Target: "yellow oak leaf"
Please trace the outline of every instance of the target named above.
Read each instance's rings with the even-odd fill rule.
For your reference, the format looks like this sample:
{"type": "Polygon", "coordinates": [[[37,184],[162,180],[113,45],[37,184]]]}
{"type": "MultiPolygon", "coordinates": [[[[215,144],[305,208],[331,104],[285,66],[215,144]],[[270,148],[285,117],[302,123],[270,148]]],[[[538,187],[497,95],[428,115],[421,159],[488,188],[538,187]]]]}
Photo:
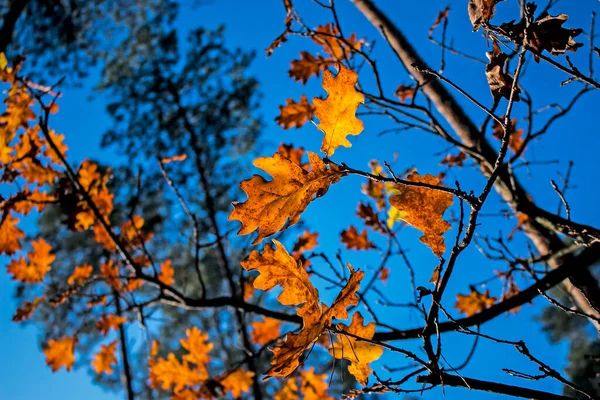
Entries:
{"type": "Polygon", "coordinates": [[[459,294],[457,296],[457,301],[454,306],[458,311],[467,315],[467,317],[474,315],[484,310],[495,303],[497,299],[494,297],[490,296],[490,292],[488,288],[485,293],[479,293],[475,287],[471,286],[470,288],[471,292],[467,295],[459,294]]]}
{"type": "Polygon", "coordinates": [[[81,285],[86,283],[91,274],[93,270],[92,266],[86,263],[81,266],[76,266],[73,272],[66,281],[70,285],[81,285]]]}
{"type": "Polygon", "coordinates": [[[51,368],[54,373],[64,366],[68,372],[71,370],[74,363],[74,347],[77,342],[76,336],[71,337],[65,337],[55,340],[50,340],[47,342],[47,346],[43,351],[46,356],[46,362],[51,368]]]}
{"type": "MultiPolygon", "coordinates": [[[[452,205],[453,201],[452,194],[428,188],[403,185],[396,185],[397,194],[390,196],[389,203],[401,213],[400,218],[410,225],[420,230],[424,235],[419,240],[430,248],[436,256],[441,257],[444,252],[446,247],[444,241],[443,234],[451,228],[451,225],[446,221],[442,219],[444,212],[452,205]]],[[[406,180],[412,182],[417,182],[440,186],[441,182],[440,179],[428,174],[421,177],[416,171],[407,176],[406,180]]]]}
{"type": "MultiPolygon", "coordinates": [[[[383,353],[383,347],[370,343],[342,333],[337,333],[335,342],[329,352],[337,359],[346,359],[350,361],[348,371],[355,377],[357,381],[363,385],[367,384],[368,378],[372,371],[368,364],[380,358],[383,353]]],[[[356,311],[349,326],[341,324],[336,325],[337,329],[359,337],[363,339],[370,340],[374,336],[375,330],[375,323],[370,323],[363,326],[364,319],[360,313],[356,311]]]]}
{"type": "Polygon", "coordinates": [[[314,153],[308,151],[308,156],[312,166],[311,170],[307,171],[279,153],[275,153],[272,157],[261,157],[254,160],[254,165],[263,170],[273,177],[272,181],[267,181],[261,176],[255,175],[250,179],[241,182],[240,186],[249,197],[245,203],[233,202],[234,208],[229,216],[229,220],[237,220],[243,223],[237,235],[246,235],[258,229],[259,233],[253,244],[258,244],[266,237],[281,231],[287,220],[288,224],[286,228],[297,223],[302,213],[313,199],[323,196],[327,191],[330,185],[338,181],[343,174],[337,167],[328,166],[314,153]]]}
{"type": "Polygon", "coordinates": [[[19,219],[13,216],[9,213],[4,219],[0,219],[0,254],[12,255],[23,248],[19,241],[25,237],[25,233],[19,228],[17,226],[19,219]]]}
{"type": "Polygon", "coordinates": [[[250,371],[245,371],[241,369],[238,369],[233,372],[227,375],[224,379],[220,380],[220,384],[222,385],[225,392],[230,394],[236,399],[241,397],[242,393],[246,393],[249,392],[253,382],[254,373],[250,371]]]}
{"type": "Polygon", "coordinates": [[[364,130],[363,122],[356,118],[355,114],[359,104],[363,102],[364,96],[355,90],[355,85],[358,79],[358,75],[353,71],[340,64],[340,69],[338,74],[335,78],[330,71],[325,71],[322,86],[328,92],[328,96],[325,100],[318,98],[313,98],[313,104],[315,108],[314,114],[319,120],[318,129],[324,132],[325,136],[322,143],[321,151],[325,152],[329,157],[333,155],[335,150],[340,146],[347,147],[351,147],[351,143],[345,138],[349,135],[358,135],[364,130]]]}
{"type": "Polygon", "coordinates": [[[112,366],[117,364],[117,360],[115,355],[117,343],[119,341],[115,340],[107,345],[101,345],[101,350],[95,354],[94,359],[91,363],[94,369],[97,374],[112,374],[113,370],[112,366]]]}
{"type": "Polygon", "coordinates": [[[345,244],[348,249],[362,250],[366,250],[371,249],[376,247],[372,242],[368,240],[367,235],[367,230],[365,229],[359,234],[355,226],[350,226],[350,228],[341,232],[341,242],[345,244]]]}
{"type": "Polygon", "coordinates": [[[173,269],[171,260],[166,260],[165,262],[161,263],[160,270],[160,272],[158,276],[158,280],[164,284],[167,285],[173,285],[175,282],[174,275],[174,271],[173,269]]]}
{"type": "Polygon", "coordinates": [[[98,331],[100,331],[103,336],[107,335],[111,329],[113,330],[117,330],[119,326],[127,321],[126,317],[118,316],[112,314],[107,315],[103,315],[100,320],[96,322],[96,327],[98,331]]]}
{"type": "Polygon", "coordinates": [[[281,335],[280,330],[281,325],[281,321],[271,318],[265,318],[261,321],[255,321],[252,325],[253,330],[251,332],[251,341],[258,345],[265,345],[270,342],[276,339],[281,335]]]}
{"type": "Polygon", "coordinates": [[[27,258],[29,263],[22,257],[16,260],[12,260],[7,269],[9,273],[13,275],[13,279],[16,280],[27,283],[35,283],[42,282],[46,274],[51,268],[50,264],[54,261],[55,256],[51,254],[51,247],[44,239],[40,239],[32,242],[33,251],[27,253],[27,258]]]}
{"type": "Polygon", "coordinates": [[[277,123],[277,124],[282,126],[286,130],[292,127],[300,128],[310,120],[314,112],[314,107],[309,103],[308,98],[304,95],[302,95],[300,101],[296,102],[292,99],[287,99],[287,105],[279,107],[280,111],[280,115],[274,119],[277,123]]]}

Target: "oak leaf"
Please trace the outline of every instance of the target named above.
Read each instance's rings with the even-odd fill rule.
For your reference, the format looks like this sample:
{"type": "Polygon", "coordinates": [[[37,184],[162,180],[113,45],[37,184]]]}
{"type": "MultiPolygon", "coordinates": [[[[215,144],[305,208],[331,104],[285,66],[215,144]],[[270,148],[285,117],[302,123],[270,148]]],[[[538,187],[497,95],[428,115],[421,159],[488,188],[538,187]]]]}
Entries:
{"type": "Polygon", "coordinates": [[[223,387],[224,391],[231,394],[236,399],[241,397],[242,393],[249,392],[253,382],[254,373],[250,371],[245,371],[241,369],[238,369],[233,372],[227,375],[224,379],[220,380],[220,383],[223,387]]]}
{"type": "Polygon", "coordinates": [[[295,164],[303,168],[304,170],[309,171],[310,169],[310,163],[303,163],[303,157],[305,153],[305,149],[302,147],[295,147],[291,144],[287,144],[281,143],[276,151],[285,157],[289,159],[295,164]]]}
{"type": "Polygon", "coordinates": [[[321,149],[324,152],[330,157],[339,146],[351,147],[351,143],[345,138],[349,135],[358,135],[364,130],[363,122],[356,118],[355,114],[360,103],[364,102],[364,96],[360,93],[356,91],[355,86],[359,76],[353,71],[340,64],[338,76],[334,77],[330,71],[325,71],[322,86],[328,93],[327,99],[314,98],[313,103],[315,110],[314,115],[320,120],[317,128],[325,134],[321,149]]]}
{"type": "Polygon", "coordinates": [[[281,336],[280,329],[281,325],[281,321],[271,318],[265,318],[261,321],[255,321],[252,325],[253,330],[251,332],[251,341],[258,345],[265,345],[281,336]]]}
{"type": "MultiPolygon", "coordinates": [[[[363,385],[367,384],[368,378],[372,371],[368,364],[380,358],[383,353],[383,347],[382,347],[343,333],[337,333],[335,342],[329,352],[337,359],[346,359],[350,361],[348,371],[355,377],[357,381],[363,385]]],[[[375,333],[375,323],[370,323],[363,326],[364,319],[360,313],[356,311],[349,326],[342,324],[335,325],[337,329],[366,340],[372,339],[375,333]]]]}
{"type": "Polygon", "coordinates": [[[444,21],[447,21],[449,13],[450,7],[451,6],[446,6],[446,8],[438,13],[434,22],[431,27],[430,27],[428,32],[429,36],[430,39],[433,35],[434,30],[444,21]]]}
{"type": "MultiPolygon", "coordinates": [[[[512,118],[509,130],[508,146],[515,154],[519,152],[523,146],[525,142],[522,136],[524,132],[524,129],[516,129],[517,120],[512,118]]],[[[495,120],[492,126],[493,130],[492,134],[494,138],[501,140],[504,135],[504,130],[502,126],[497,122],[495,120]]]]}
{"type": "Polygon", "coordinates": [[[110,330],[117,330],[119,326],[127,321],[126,317],[121,316],[117,316],[113,314],[103,315],[100,320],[96,322],[96,328],[104,337],[108,334],[110,330]]]}
{"type": "Polygon", "coordinates": [[[415,95],[416,88],[412,85],[408,85],[400,84],[396,89],[394,94],[398,97],[400,101],[404,103],[407,100],[413,98],[415,95]]]}
{"type": "Polygon", "coordinates": [[[64,366],[68,372],[71,370],[74,363],[74,347],[77,342],[76,336],[71,337],[65,337],[55,340],[50,340],[47,342],[47,346],[43,351],[46,356],[46,362],[51,368],[54,373],[64,366]]]}
{"type": "Polygon", "coordinates": [[[317,232],[312,233],[307,230],[305,230],[302,235],[299,235],[296,242],[295,242],[292,250],[292,254],[300,252],[300,253],[312,250],[318,245],[317,239],[319,235],[317,232]]]}
{"type": "Polygon", "coordinates": [[[359,234],[355,226],[350,226],[350,228],[341,232],[341,242],[345,244],[348,249],[362,250],[366,250],[371,249],[376,247],[372,242],[368,240],[367,235],[367,230],[365,229],[359,234]]]}
{"type": "Polygon", "coordinates": [[[375,231],[382,233],[386,232],[380,219],[378,214],[374,211],[370,204],[365,204],[361,202],[358,206],[357,215],[364,221],[365,225],[369,227],[375,231]]]}
{"type": "MultiPolygon", "coordinates": [[[[495,40],[492,40],[493,51],[485,53],[489,60],[489,62],[486,66],[486,76],[494,102],[497,101],[502,97],[509,99],[511,98],[513,83],[513,79],[505,70],[505,64],[508,58],[508,55],[502,52],[495,40]]],[[[513,97],[513,101],[517,102],[520,101],[520,88],[517,86],[514,91],[513,97]]]]}
{"type": "Polygon", "coordinates": [[[469,0],[468,8],[468,12],[470,20],[473,26],[473,31],[477,31],[481,25],[487,22],[493,18],[495,11],[495,7],[498,2],[504,0],[469,0]]]}
{"type": "Polygon", "coordinates": [[[18,308],[17,309],[14,316],[12,318],[12,322],[20,322],[29,319],[31,315],[35,310],[46,298],[46,296],[40,296],[42,297],[37,297],[31,302],[25,301],[22,307],[18,308]]]}
{"type": "Polygon", "coordinates": [[[390,268],[386,267],[383,267],[380,271],[378,277],[379,280],[384,284],[386,284],[389,278],[390,268]]]}
{"type": "Polygon", "coordinates": [[[158,276],[158,280],[164,284],[167,285],[172,285],[175,283],[174,274],[174,270],[171,264],[172,264],[171,260],[166,260],[165,262],[161,263],[160,268],[160,272],[158,276]]]}
{"type": "Polygon", "coordinates": [[[94,359],[91,363],[94,369],[97,374],[112,374],[113,370],[112,366],[117,364],[117,360],[115,355],[117,343],[119,341],[115,340],[107,345],[101,345],[101,350],[95,354],[94,359]]]}
{"type": "Polygon", "coordinates": [[[161,158],[160,161],[163,164],[168,164],[166,163],[185,161],[187,158],[187,154],[183,154],[167,157],[161,158]]]}
{"type": "Polygon", "coordinates": [[[462,167],[466,159],[466,154],[461,151],[456,155],[449,154],[445,156],[440,163],[440,164],[444,165],[448,165],[450,167],[455,167],[453,166],[462,167]]]}
{"type": "Polygon", "coordinates": [[[197,370],[192,368],[186,360],[180,362],[173,353],[169,353],[166,358],[159,358],[151,363],[149,375],[151,387],[155,388],[159,387],[165,390],[169,390],[173,389],[176,394],[181,391],[187,386],[193,386],[201,383],[206,379],[205,375],[197,370]]]}
{"type": "Polygon", "coordinates": [[[91,274],[93,270],[92,266],[86,263],[81,266],[76,266],[72,274],[68,277],[67,282],[70,285],[81,285],[86,283],[91,274]]]}
{"type": "Polygon", "coordinates": [[[0,219],[0,254],[12,255],[23,248],[19,241],[25,237],[25,233],[19,228],[17,226],[19,219],[8,213],[0,219]]]}
{"type": "Polygon", "coordinates": [[[471,286],[470,288],[471,292],[467,295],[459,294],[457,296],[457,301],[454,306],[460,312],[465,314],[469,317],[478,313],[484,310],[495,303],[497,299],[494,297],[490,296],[490,292],[488,288],[485,293],[479,293],[475,287],[471,286]]]}
{"type": "Polygon", "coordinates": [[[362,47],[364,40],[357,40],[355,32],[349,37],[344,39],[340,37],[340,33],[337,27],[330,23],[320,26],[315,29],[312,39],[315,43],[323,47],[323,50],[331,56],[336,61],[340,62],[350,58],[352,54],[352,50],[358,51],[362,47]]]}
{"type": "Polygon", "coordinates": [[[237,235],[246,235],[258,229],[259,233],[253,244],[258,244],[266,237],[270,236],[283,229],[284,224],[288,221],[288,227],[298,223],[301,214],[313,199],[323,196],[327,191],[330,185],[338,181],[343,174],[336,167],[328,166],[314,153],[308,151],[308,156],[312,166],[311,170],[307,171],[278,153],[271,157],[261,157],[254,160],[254,165],[263,170],[273,177],[271,182],[256,174],[250,179],[241,182],[240,186],[248,196],[248,200],[244,203],[236,202],[232,203],[234,208],[229,216],[229,220],[237,220],[243,223],[237,235]]]}
{"type": "Polygon", "coordinates": [[[208,354],[213,349],[213,344],[209,342],[209,339],[207,334],[200,331],[197,327],[194,327],[186,330],[187,337],[180,340],[181,346],[187,350],[189,353],[183,356],[184,361],[196,364],[196,372],[204,379],[208,378],[207,365],[211,358],[208,354]]]}
{"type": "Polygon", "coordinates": [[[286,130],[292,127],[301,128],[306,122],[310,121],[314,112],[314,107],[310,104],[306,95],[302,95],[300,101],[296,102],[292,99],[287,99],[287,105],[279,107],[280,111],[280,115],[274,120],[286,130]]]}
{"type": "MultiPolygon", "coordinates": [[[[423,234],[420,241],[430,247],[433,252],[436,256],[441,257],[444,252],[446,247],[444,241],[443,234],[451,228],[450,224],[442,218],[445,211],[452,205],[453,201],[452,194],[424,187],[420,187],[404,185],[395,185],[399,193],[390,197],[389,201],[392,206],[401,212],[401,219],[410,225],[420,230],[423,234]]],[[[412,182],[418,182],[433,185],[440,185],[440,179],[428,174],[421,177],[416,171],[407,176],[406,180],[412,182]]]]}
{"type": "Polygon", "coordinates": [[[116,290],[120,290],[123,285],[119,278],[119,266],[111,260],[104,262],[100,267],[100,276],[105,279],[106,283],[116,290]]]}
{"type": "Polygon", "coordinates": [[[300,53],[301,59],[292,61],[290,70],[288,71],[288,75],[296,81],[301,81],[304,85],[313,75],[318,77],[322,71],[326,70],[328,66],[333,65],[334,62],[321,56],[314,57],[309,53],[304,51],[300,53]]]}
{"type": "Polygon", "coordinates": [[[16,260],[12,260],[7,269],[9,273],[13,275],[13,279],[16,280],[27,283],[35,283],[42,282],[47,272],[51,269],[51,265],[55,258],[51,253],[52,248],[44,239],[40,239],[32,242],[33,251],[27,253],[28,262],[22,257],[16,260]]]}
{"type": "Polygon", "coordinates": [[[310,367],[309,369],[300,373],[300,380],[301,386],[300,391],[303,395],[304,400],[333,400],[333,398],[327,395],[327,390],[329,386],[327,382],[328,378],[328,374],[318,374],[314,372],[314,367],[310,367]]]}

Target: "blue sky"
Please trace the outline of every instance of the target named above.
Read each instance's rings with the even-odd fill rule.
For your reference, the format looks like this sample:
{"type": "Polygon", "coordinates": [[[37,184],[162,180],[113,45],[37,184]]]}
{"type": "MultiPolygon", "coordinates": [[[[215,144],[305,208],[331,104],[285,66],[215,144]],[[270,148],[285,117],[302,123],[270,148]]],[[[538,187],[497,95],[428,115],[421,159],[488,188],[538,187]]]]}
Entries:
{"type": "MultiPolygon", "coordinates": [[[[225,23],[228,46],[256,50],[257,56],[250,70],[261,82],[261,112],[266,122],[262,140],[265,145],[262,155],[270,155],[280,142],[293,143],[317,152],[320,147],[321,134],[311,123],[299,130],[284,131],[272,121],[287,98],[299,99],[302,93],[310,97],[324,95],[318,79],[312,79],[304,86],[291,80],[287,75],[289,63],[301,50],[316,51],[316,47],[307,39],[293,37],[268,60],[263,50],[283,29],[283,9],[279,0],[242,1],[213,2],[193,9],[184,4],[180,19],[179,28],[184,32],[198,25],[211,29],[225,23]]],[[[597,113],[598,93],[591,93],[580,102],[569,118],[558,122],[551,131],[526,151],[528,161],[559,161],[554,164],[524,168],[520,176],[536,201],[551,210],[556,208],[558,200],[548,182],[566,169],[568,160],[576,161],[572,179],[573,189],[567,194],[574,220],[598,226],[600,222],[594,196],[588,196],[597,181],[598,160],[595,154],[600,144],[590,116],[597,113]]],[[[4,362],[0,364],[0,400],[38,399],[63,400],[84,398],[94,400],[120,398],[120,395],[104,393],[91,384],[91,378],[86,371],[52,373],[45,363],[34,327],[23,328],[9,321],[16,306],[12,300],[13,285],[6,274],[0,274],[0,340],[4,362]]],[[[375,159],[391,161],[398,152],[397,171],[415,165],[420,172],[436,174],[444,169],[438,163],[443,156],[433,155],[447,148],[446,144],[425,133],[410,131],[397,135],[376,136],[390,126],[387,120],[365,117],[365,130],[360,136],[352,138],[353,148],[337,150],[333,160],[366,169],[368,160],[375,159]]],[[[439,66],[439,49],[427,41],[427,30],[439,10],[447,4],[451,5],[449,32],[456,46],[485,60],[486,42],[480,33],[472,33],[466,11],[466,0],[441,2],[436,0],[409,1],[381,0],[380,5],[434,67],[439,66]]],[[[101,94],[91,92],[94,81],[90,80],[81,88],[67,90],[60,102],[60,112],[54,119],[53,128],[66,135],[71,161],[92,157],[111,163],[116,160],[116,153],[98,150],[100,137],[110,125],[101,94]]],[[[309,227],[320,232],[319,249],[333,256],[340,247],[339,232],[352,223],[363,229],[354,213],[358,200],[367,200],[360,193],[361,179],[350,177],[333,187],[325,197],[314,202],[302,217],[309,227]]],[[[550,346],[534,318],[546,304],[544,299],[536,299],[533,305],[527,305],[515,316],[503,316],[483,326],[482,331],[507,339],[524,339],[531,351],[553,366],[564,366],[567,345],[550,346]]],[[[378,61],[386,91],[391,94],[399,83],[410,83],[410,79],[378,34],[357,11],[344,1],[339,1],[341,21],[345,32],[356,32],[374,46],[374,56],[378,61]]],[[[468,376],[526,385],[526,382],[508,378],[499,368],[507,367],[533,373],[535,369],[513,349],[481,342],[471,364],[463,373],[468,376]]],[[[522,83],[533,96],[537,107],[553,102],[564,102],[578,87],[578,83],[562,88],[557,84],[565,77],[546,66],[528,61],[522,83]]],[[[469,62],[448,54],[444,74],[485,104],[491,105],[491,98],[485,79],[483,65],[469,62]]],[[[488,264],[472,246],[461,258],[447,291],[446,306],[451,307],[456,292],[468,292],[468,284],[488,278],[499,265],[488,264]]],[[[429,250],[418,242],[419,233],[410,228],[404,228],[401,240],[417,270],[417,284],[425,286],[437,262],[429,250]]],[[[568,27],[589,27],[588,10],[600,10],[595,0],[578,0],[578,8],[568,1],[560,2],[555,11],[569,13],[568,27]]],[[[398,262],[391,267],[391,279],[384,291],[404,302],[411,297],[404,267],[398,262]]],[[[444,353],[453,365],[462,363],[473,339],[450,333],[444,341],[444,353]]],[[[464,189],[481,190],[482,182],[474,168],[468,166],[462,170],[449,171],[449,182],[459,178],[464,189]]],[[[307,23],[312,26],[330,22],[330,16],[305,1],[296,0],[307,23]]],[[[488,217],[481,220],[483,232],[509,232],[515,224],[514,220],[488,217]]],[[[422,324],[414,315],[396,310],[384,310],[395,326],[409,328],[422,324]]],[[[344,260],[365,271],[378,264],[376,258],[343,250],[344,260]]],[[[496,399],[500,396],[458,390],[446,389],[447,399],[496,399]]],[[[499,20],[516,10],[517,0],[509,0],[499,7],[499,20]]],[[[539,389],[556,392],[562,387],[554,381],[547,380],[535,385],[539,389]]],[[[464,100],[459,99],[478,124],[484,116],[464,100]]],[[[494,212],[500,203],[495,195],[483,212],[494,212]]],[[[396,358],[386,357],[381,363],[397,366],[405,364],[396,358]]],[[[576,54],[572,59],[586,68],[586,54],[576,54]]],[[[438,390],[423,395],[424,399],[438,399],[442,393],[438,390]]],[[[414,350],[422,343],[413,341],[398,344],[414,350]]],[[[523,104],[515,106],[515,117],[523,116],[523,104]]],[[[336,294],[324,292],[321,284],[323,298],[330,298],[336,294]]],[[[452,229],[447,235],[449,241],[455,236],[452,229]]],[[[499,294],[498,287],[491,286],[493,293],[499,294]]],[[[360,82],[371,84],[368,78],[360,82]]]]}

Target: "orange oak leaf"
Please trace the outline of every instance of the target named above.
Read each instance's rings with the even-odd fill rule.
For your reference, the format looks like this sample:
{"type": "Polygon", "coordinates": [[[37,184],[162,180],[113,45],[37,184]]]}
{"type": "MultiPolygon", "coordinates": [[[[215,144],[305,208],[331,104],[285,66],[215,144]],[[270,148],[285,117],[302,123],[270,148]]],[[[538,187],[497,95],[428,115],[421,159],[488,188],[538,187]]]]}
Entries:
{"type": "Polygon", "coordinates": [[[302,235],[299,235],[296,242],[294,244],[292,252],[304,252],[309,251],[315,248],[318,244],[317,239],[319,235],[317,232],[312,233],[307,230],[305,230],[302,235]]]}
{"type": "Polygon", "coordinates": [[[73,273],[69,277],[66,282],[70,285],[81,285],[86,283],[91,274],[93,270],[92,266],[86,263],[81,266],[76,266],[73,273]]]}
{"type": "Polygon", "coordinates": [[[51,254],[51,247],[44,239],[40,239],[32,242],[33,251],[27,253],[27,257],[29,264],[22,256],[17,260],[12,260],[7,269],[9,273],[13,275],[13,279],[16,280],[27,283],[35,283],[42,282],[46,274],[51,268],[50,264],[54,261],[55,256],[51,254]]]}
{"type": "Polygon", "coordinates": [[[310,163],[305,163],[302,161],[305,151],[303,147],[296,148],[291,144],[287,144],[281,143],[277,150],[277,152],[284,156],[284,157],[289,159],[295,164],[301,167],[305,170],[310,171],[310,163]]]}
{"type": "Polygon", "coordinates": [[[261,274],[254,280],[254,287],[259,290],[268,291],[278,285],[284,287],[278,298],[279,302],[284,305],[302,305],[297,313],[301,317],[313,315],[318,317],[321,313],[318,291],[309,280],[308,274],[287,251],[281,243],[272,238],[275,248],[269,244],[265,244],[262,255],[258,250],[253,250],[247,258],[240,263],[246,271],[257,271],[261,274]]]}
{"type": "Polygon", "coordinates": [[[175,393],[180,393],[187,385],[192,386],[202,383],[207,377],[197,370],[192,368],[186,360],[180,362],[173,353],[169,353],[167,358],[159,358],[151,363],[149,375],[151,387],[155,388],[159,387],[165,390],[169,390],[173,389],[175,393]]]}
{"type": "MultiPolygon", "coordinates": [[[[367,384],[368,378],[372,371],[368,364],[380,358],[383,353],[383,347],[361,340],[343,333],[337,333],[335,342],[330,350],[330,354],[338,359],[346,359],[350,361],[348,371],[355,377],[357,381],[363,385],[367,384]]],[[[349,334],[368,340],[373,338],[375,331],[375,323],[370,323],[363,326],[364,319],[360,313],[356,312],[353,317],[350,325],[338,324],[336,328],[349,334]]]]}
{"type": "Polygon", "coordinates": [[[380,270],[380,272],[378,278],[383,284],[386,284],[389,278],[390,269],[387,267],[385,267],[380,270]]]}
{"type": "Polygon", "coordinates": [[[113,370],[112,366],[117,364],[117,360],[115,354],[118,340],[114,340],[114,341],[107,345],[101,345],[101,350],[95,354],[94,359],[91,363],[94,369],[97,374],[112,374],[113,370]]]}
{"type": "Polygon", "coordinates": [[[300,53],[301,59],[292,61],[290,70],[288,71],[288,75],[296,81],[301,81],[304,85],[313,75],[318,77],[321,71],[323,71],[329,66],[334,64],[334,61],[325,58],[321,56],[314,57],[309,53],[304,51],[300,53]]]}
{"type": "Polygon", "coordinates": [[[315,43],[323,47],[323,50],[331,56],[336,61],[343,61],[352,55],[352,49],[359,50],[362,46],[364,40],[357,40],[355,32],[354,34],[344,40],[339,36],[339,31],[337,27],[330,23],[320,26],[315,29],[312,39],[315,43]]]}
{"type": "Polygon", "coordinates": [[[292,127],[300,128],[310,120],[314,112],[314,107],[310,104],[306,95],[302,95],[300,101],[296,103],[293,99],[287,99],[287,105],[279,107],[280,111],[280,115],[275,118],[275,121],[286,130],[292,127]]]}
{"type": "Polygon", "coordinates": [[[26,186],[15,199],[13,210],[25,216],[29,214],[34,207],[39,212],[43,211],[46,205],[57,201],[56,197],[40,191],[38,187],[32,191],[26,186]]]}
{"type": "Polygon", "coordinates": [[[167,260],[161,264],[160,267],[160,272],[158,276],[158,280],[164,284],[167,285],[173,285],[175,282],[174,275],[174,271],[173,269],[171,260],[167,260]]]}
{"type": "Polygon", "coordinates": [[[308,172],[279,153],[275,153],[273,157],[261,157],[254,160],[254,165],[263,170],[273,177],[272,181],[267,181],[261,176],[255,175],[250,179],[241,182],[240,186],[248,196],[248,200],[244,203],[232,202],[234,208],[229,216],[229,220],[237,220],[243,223],[237,235],[246,235],[258,229],[259,233],[253,244],[258,244],[266,237],[270,236],[283,229],[284,224],[288,221],[286,229],[298,222],[301,214],[313,199],[323,196],[327,191],[330,185],[338,181],[343,174],[338,168],[327,166],[315,153],[307,152],[312,168],[308,172]]]}
{"type": "MultiPolygon", "coordinates": [[[[61,156],[65,158],[68,147],[67,145],[63,143],[65,139],[65,136],[61,134],[57,134],[54,130],[49,130],[48,133],[50,138],[58,150],[61,156]]],[[[60,165],[61,163],[61,159],[47,141],[45,137],[43,139],[45,146],[43,153],[44,156],[49,158],[52,163],[60,165]]]]}
{"type": "Polygon", "coordinates": [[[116,290],[120,290],[123,285],[119,278],[119,269],[118,264],[116,264],[111,260],[104,262],[100,267],[100,276],[105,279],[106,283],[116,290]]]}
{"type": "Polygon", "coordinates": [[[368,240],[367,235],[367,230],[365,229],[359,234],[355,226],[350,226],[350,228],[341,232],[341,242],[345,244],[348,249],[363,250],[367,250],[376,247],[372,242],[368,240]]]}
{"type": "Polygon", "coordinates": [[[117,330],[119,326],[127,321],[126,317],[118,316],[111,314],[103,315],[100,320],[96,322],[96,329],[101,332],[102,335],[105,336],[109,333],[110,330],[117,330]]]}
{"type": "Polygon", "coordinates": [[[355,90],[355,85],[358,79],[358,75],[353,71],[340,64],[338,76],[334,77],[330,71],[325,71],[322,86],[328,93],[327,99],[314,98],[313,103],[315,110],[314,115],[320,120],[317,128],[325,134],[321,149],[324,152],[330,157],[339,146],[351,147],[351,143],[345,138],[349,135],[358,135],[363,131],[364,127],[362,122],[355,115],[359,104],[363,102],[364,96],[355,90]]]}
{"type": "Polygon", "coordinates": [[[207,365],[211,358],[208,354],[213,347],[213,344],[209,342],[209,339],[207,334],[200,331],[197,327],[194,327],[186,330],[187,337],[180,340],[181,346],[187,350],[189,353],[183,356],[183,361],[196,364],[196,372],[203,380],[208,378],[207,365]]]}
{"type": "Polygon", "coordinates": [[[271,318],[265,318],[261,321],[255,321],[252,325],[251,338],[252,342],[258,345],[265,345],[270,342],[276,339],[281,335],[280,330],[281,325],[281,321],[271,318]]]}
{"type": "Polygon", "coordinates": [[[396,89],[394,94],[398,97],[400,101],[404,103],[407,100],[413,98],[415,95],[416,88],[412,85],[408,85],[400,84],[396,89]]]}
{"type": "Polygon", "coordinates": [[[479,293],[475,287],[471,286],[470,288],[471,292],[467,295],[459,294],[457,296],[457,301],[454,306],[458,311],[467,315],[467,317],[474,315],[484,310],[495,303],[497,299],[494,297],[490,296],[490,292],[488,288],[485,293],[479,293]]]}
{"type": "Polygon", "coordinates": [[[25,233],[19,228],[17,226],[19,219],[13,216],[9,212],[6,217],[0,220],[0,254],[12,255],[23,248],[19,241],[25,237],[25,233]]]}
{"type": "Polygon", "coordinates": [[[461,151],[456,155],[449,154],[439,163],[451,167],[457,166],[458,167],[462,167],[466,159],[466,155],[464,152],[461,151]]]}
{"type": "Polygon", "coordinates": [[[301,387],[300,391],[303,395],[304,400],[333,400],[333,398],[327,395],[327,390],[329,386],[327,382],[328,378],[328,374],[316,374],[314,371],[314,367],[310,367],[309,369],[300,373],[300,379],[301,387]]]}
{"type": "MultiPolygon", "coordinates": [[[[452,194],[428,188],[403,185],[395,185],[399,193],[390,197],[389,201],[392,206],[401,212],[400,218],[423,233],[420,241],[430,247],[433,252],[436,256],[441,257],[444,252],[446,247],[444,241],[443,234],[451,228],[451,225],[446,221],[442,219],[444,213],[453,203],[452,194]]],[[[416,171],[407,176],[406,181],[426,183],[432,185],[440,185],[440,179],[428,174],[421,177],[416,171]]]]}
{"type": "Polygon", "coordinates": [[[249,392],[253,382],[254,373],[250,371],[245,371],[241,369],[238,369],[227,375],[224,379],[220,380],[220,384],[222,385],[225,392],[230,394],[236,399],[241,397],[242,393],[246,393],[249,392]]]}
{"type": "Polygon", "coordinates": [[[243,288],[243,297],[244,301],[248,302],[253,297],[254,293],[254,288],[253,283],[254,279],[250,276],[248,279],[244,281],[243,288]]]}
{"type": "Polygon", "coordinates": [[[35,310],[46,298],[46,296],[40,296],[42,297],[37,297],[31,302],[25,301],[22,307],[18,308],[17,309],[14,316],[12,318],[12,322],[20,322],[29,319],[31,315],[35,310]]]}
{"type": "Polygon", "coordinates": [[[284,384],[278,392],[273,395],[274,400],[300,400],[300,394],[298,391],[298,383],[295,377],[289,377],[284,380],[284,384]]]}
{"type": "MultiPolygon", "coordinates": [[[[516,129],[517,120],[512,118],[510,126],[508,142],[508,146],[515,154],[519,152],[523,146],[525,142],[522,137],[525,129],[516,129]]],[[[493,130],[492,134],[494,138],[501,140],[504,135],[504,131],[501,125],[495,121],[492,126],[493,130]]]]}
{"type": "Polygon", "coordinates": [[[71,370],[74,363],[74,347],[77,342],[76,336],[66,337],[55,340],[50,340],[47,342],[47,346],[43,351],[46,356],[46,364],[50,366],[53,372],[56,372],[64,366],[68,372],[71,370]]]}

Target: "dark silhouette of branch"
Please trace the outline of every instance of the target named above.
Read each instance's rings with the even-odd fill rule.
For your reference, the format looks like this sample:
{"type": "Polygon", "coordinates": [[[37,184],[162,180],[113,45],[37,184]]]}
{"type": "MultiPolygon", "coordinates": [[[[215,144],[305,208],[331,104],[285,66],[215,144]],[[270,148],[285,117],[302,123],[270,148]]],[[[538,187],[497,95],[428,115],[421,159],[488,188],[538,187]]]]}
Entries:
{"type": "Polygon", "coordinates": [[[9,45],[12,42],[13,38],[14,31],[17,21],[30,1],[31,0],[9,0],[10,4],[10,9],[4,14],[2,26],[0,29],[0,52],[6,52],[9,45]]]}

